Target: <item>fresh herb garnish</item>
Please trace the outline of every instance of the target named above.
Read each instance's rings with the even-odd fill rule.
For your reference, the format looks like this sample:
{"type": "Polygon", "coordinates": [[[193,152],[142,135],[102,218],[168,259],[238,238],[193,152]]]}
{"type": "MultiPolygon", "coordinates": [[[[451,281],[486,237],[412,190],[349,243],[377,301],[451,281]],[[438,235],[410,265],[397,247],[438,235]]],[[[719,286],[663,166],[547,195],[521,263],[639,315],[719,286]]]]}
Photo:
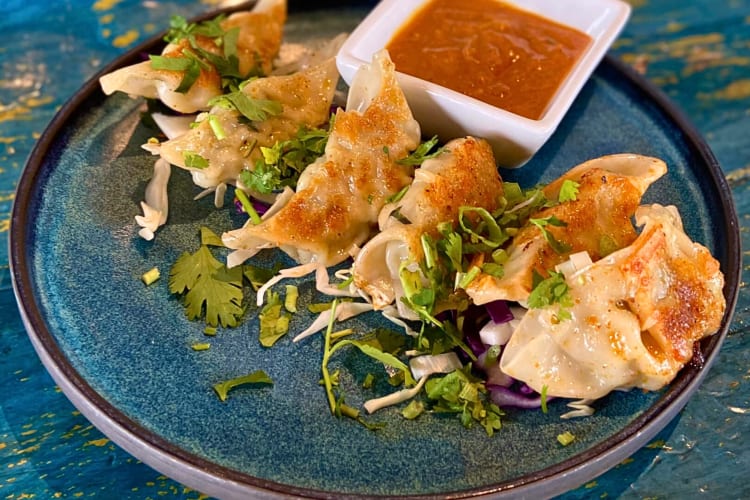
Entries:
{"type": "Polygon", "coordinates": [[[397,163],[403,165],[412,165],[410,166],[420,165],[425,161],[441,154],[446,149],[442,147],[434,149],[438,142],[438,136],[434,136],[430,139],[423,142],[411,153],[407,157],[397,160],[397,163]]]}
{"type": "Polygon", "coordinates": [[[242,82],[253,76],[263,76],[259,63],[244,74],[240,72],[237,44],[239,36],[239,26],[225,31],[221,25],[226,16],[220,15],[215,18],[198,23],[189,23],[183,16],[173,16],[170,22],[170,28],[164,38],[165,42],[177,44],[185,40],[186,44],[181,50],[179,56],[150,56],[153,69],[164,69],[186,72],[176,92],[186,93],[198,79],[201,70],[207,70],[213,67],[221,77],[223,89],[231,91],[237,90],[242,82]],[[165,61],[166,59],[178,59],[182,62],[165,61]],[[207,44],[212,45],[212,50],[208,50],[207,44]]]}
{"type": "Polygon", "coordinates": [[[557,314],[558,319],[562,320],[571,318],[570,313],[567,309],[573,306],[573,300],[569,293],[569,287],[563,274],[555,271],[550,271],[549,276],[545,278],[535,271],[532,272],[532,290],[528,299],[528,304],[529,308],[542,308],[557,304],[561,307],[557,314]]]}
{"type": "Polygon", "coordinates": [[[262,370],[258,370],[247,375],[242,376],[224,381],[213,385],[214,390],[221,401],[227,401],[229,391],[237,387],[247,385],[273,385],[272,379],[262,370]]]}
{"type": "Polygon", "coordinates": [[[283,303],[278,293],[268,289],[266,302],[259,314],[260,326],[259,341],[265,347],[271,347],[282,337],[287,334],[289,329],[290,315],[285,313],[282,309],[283,303]]]}
{"type": "Polygon", "coordinates": [[[209,106],[219,106],[225,109],[229,109],[237,111],[246,119],[250,121],[265,121],[271,116],[279,115],[283,110],[283,106],[277,101],[265,99],[256,99],[246,95],[241,89],[212,98],[208,103],[209,106]]]}
{"type": "Polygon", "coordinates": [[[203,318],[209,326],[235,327],[243,314],[242,267],[237,267],[229,269],[214,257],[206,245],[202,245],[194,254],[184,252],[171,268],[169,276],[169,292],[182,296],[188,319],[193,320],[203,318]]]}
{"type": "Polygon", "coordinates": [[[480,424],[490,437],[502,427],[501,417],[505,415],[497,405],[488,401],[486,388],[481,380],[471,374],[471,365],[469,364],[462,369],[456,370],[442,377],[434,377],[428,380],[425,386],[427,397],[434,402],[432,410],[436,412],[451,413],[457,414],[463,426],[470,429],[475,422],[480,424]]]}
{"type": "Polygon", "coordinates": [[[576,201],[577,199],[580,184],[570,179],[565,179],[562,184],[558,196],[558,201],[561,203],[568,201],[576,201]]]}
{"type": "Polygon", "coordinates": [[[315,128],[301,127],[294,138],[278,142],[271,148],[261,147],[262,158],[257,161],[253,170],[243,170],[239,176],[244,185],[256,192],[266,194],[279,190],[286,186],[294,187],[304,169],[323,154],[334,121],[333,114],[327,128],[315,128]]]}
{"type": "Polygon", "coordinates": [[[210,165],[207,159],[197,153],[189,151],[183,151],[183,159],[187,168],[205,169],[210,165]]]}
{"type": "Polygon", "coordinates": [[[556,239],[554,235],[548,230],[547,226],[562,227],[566,227],[568,224],[554,216],[550,216],[545,218],[530,218],[529,222],[539,228],[544,238],[553,250],[558,254],[565,254],[571,250],[572,246],[556,239]]]}

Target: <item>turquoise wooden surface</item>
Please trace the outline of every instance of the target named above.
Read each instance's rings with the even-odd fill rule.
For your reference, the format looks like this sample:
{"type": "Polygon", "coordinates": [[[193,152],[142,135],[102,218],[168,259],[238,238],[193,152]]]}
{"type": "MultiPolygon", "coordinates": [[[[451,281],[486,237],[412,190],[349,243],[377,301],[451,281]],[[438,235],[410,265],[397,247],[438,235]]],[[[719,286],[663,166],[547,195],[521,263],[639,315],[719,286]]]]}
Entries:
{"type": "MultiPolygon", "coordinates": [[[[8,270],[7,238],[15,185],[28,154],[51,117],[88,77],[121,53],[163,29],[170,15],[178,11],[188,16],[216,8],[218,1],[80,0],[5,0],[0,7],[0,30],[4,35],[0,50],[0,388],[0,497],[8,499],[29,498],[198,498],[202,495],[166,478],[119,449],[82,417],[56,388],[27,340],[13,297],[8,270]]],[[[708,141],[731,182],[740,218],[744,248],[750,248],[747,229],[750,225],[750,142],[745,138],[750,127],[750,0],[634,1],[631,20],[612,53],[645,74],[682,109],[708,141]]],[[[736,498],[750,495],[745,475],[750,468],[750,443],[745,436],[750,429],[750,371],[747,366],[749,293],[746,288],[750,259],[746,250],[742,291],[729,335],[705,383],[677,419],[643,449],[602,476],[565,495],[570,498],[683,498],[687,497],[736,498]]]]}

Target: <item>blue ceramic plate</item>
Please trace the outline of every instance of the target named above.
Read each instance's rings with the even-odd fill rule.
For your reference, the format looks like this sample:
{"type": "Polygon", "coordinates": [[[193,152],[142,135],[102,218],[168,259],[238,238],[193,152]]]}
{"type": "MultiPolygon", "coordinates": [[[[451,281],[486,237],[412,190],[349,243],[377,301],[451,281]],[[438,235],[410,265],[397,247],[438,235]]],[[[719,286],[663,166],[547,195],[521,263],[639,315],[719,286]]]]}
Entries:
{"type": "MultiPolygon", "coordinates": [[[[703,342],[704,366],[685,368],[670,387],[660,392],[616,393],[597,402],[593,417],[565,422],[558,417],[568,409],[561,400],[551,403],[548,415],[537,411],[509,411],[501,432],[489,439],[481,428],[464,429],[454,417],[424,415],[414,422],[402,419],[396,409],[386,409],[370,418],[387,426],[374,432],[350,420],[330,416],[324,391],[320,385],[321,336],[294,345],[287,337],[270,350],[259,346],[255,305],[249,304],[244,324],[207,340],[201,324],[187,321],[180,303],[168,293],[166,278],[146,288],[140,274],[155,266],[165,274],[180,253],[197,249],[199,226],[206,225],[218,232],[240,224],[229,209],[216,210],[209,199],[191,200],[197,190],[183,170],[172,173],[170,219],[152,243],[138,238],[134,221],[154,159],[138,147],[154,132],[141,123],[142,102],[119,95],[104,97],[93,79],[64,107],[41,138],[21,178],[12,216],[10,252],[15,291],[31,339],[47,369],[74,404],[113,441],[156,469],[196,489],[225,498],[253,496],[412,496],[551,495],[573,488],[612,467],[647,442],[676,415],[704,377],[726,333],[737,295],[740,260],[738,226],[729,191],[712,153],[696,133],[659,93],[614,60],[604,60],[553,137],[527,166],[502,175],[527,185],[549,180],[586,159],[610,153],[633,152],[664,158],[670,173],[649,190],[647,200],[678,205],[690,237],[706,244],[720,261],[726,276],[727,311],[719,333],[703,342]],[[263,369],[276,381],[272,388],[236,390],[225,403],[213,394],[212,383],[263,369]],[[566,448],[559,445],[555,437],[568,430],[578,439],[566,448]],[[210,340],[210,350],[193,352],[192,343],[210,340]]],[[[308,10],[292,14],[288,29],[290,39],[303,40],[351,29],[367,9],[308,10]]],[[[374,393],[360,388],[363,375],[376,367],[355,354],[339,353],[330,366],[340,369],[349,404],[358,405],[374,393]]],[[[157,51],[156,40],[115,62],[106,71],[135,62],[139,53],[157,51]]],[[[301,302],[321,301],[311,282],[300,281],[301,302]]],[[[255,262],[260,265],[291,264],[282,254],[270,252],[255,262]]],[[[365,330],[380,322],[375,314],[351,320],[351,327],[365,330]]],[[[294,316],[292,330],[301,328],[309,319],[302,314],[294,316]]],[[[389,390],[382,382],[373,392],[389,390]]]]}

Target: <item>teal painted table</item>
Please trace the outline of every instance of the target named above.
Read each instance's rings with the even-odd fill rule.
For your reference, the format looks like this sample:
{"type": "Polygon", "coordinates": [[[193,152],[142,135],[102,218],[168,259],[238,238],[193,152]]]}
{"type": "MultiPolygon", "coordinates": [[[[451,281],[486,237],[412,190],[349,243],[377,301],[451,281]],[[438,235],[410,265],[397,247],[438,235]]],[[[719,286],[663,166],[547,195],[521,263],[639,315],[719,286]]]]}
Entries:
{"type": "MultiPolygon", "coordinates": [[[[118,448],[81,416],[60,392],[42,366],[26,336],[11,289],[7,250],[10,215],[16,183],[32,146],[56,111],[85,81],[113,58],[161,30],[175,11],[188,17],[217,7],[219,1],[79,0],[5,0],[0,8],[0,32],[4,34],[0,52],[0,495],[4,499],[42,498],[198,498],[203,495],[166,478],[118,448]]],[[[750,248],[750,140],[746,137],[750,126],[750,0],[700,0],[689,2],[674,0],[633,0],[633,18],[611,52],[660,87],[685,113],[710,144],[732,186],[742,228],[743,248],[750,248]]],[[[750,467],[750,370],[748,366],[748,329],[750,252],[744,251],[743,283],[735,316],[721,353],[705,382],[680,415],[647,446],[605,474],[571,492],[564,498],[738,498],[750,495],[746,474],[750,467]]]]}

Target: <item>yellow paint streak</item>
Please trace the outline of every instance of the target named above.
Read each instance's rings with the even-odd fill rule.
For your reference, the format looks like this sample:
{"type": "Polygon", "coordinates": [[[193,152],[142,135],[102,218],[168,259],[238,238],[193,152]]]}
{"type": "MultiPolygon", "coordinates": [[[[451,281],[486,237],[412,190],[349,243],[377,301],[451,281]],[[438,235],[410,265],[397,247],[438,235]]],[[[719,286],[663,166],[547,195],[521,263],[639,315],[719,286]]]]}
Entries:
{"type": "Polygon", "coordinates": [[[31,453],[36,451],[39,449],[40,445],[36,445],[15,451],[15,454],[20,454],[31,453]]]}
{"type": "Polygon", "coordinates": [[[589,489],[596,487],[599,484],[595,481],[592,481],[584,485],[584,488],[589,489]]]}
{"type": "Polygon", "coordinates": [[[667,43],[670,52],[684,53],[691,50],[695,47],[701,45],[722,44],[725,40],[724,36],[719,33],[711,33],[707,34],[687,36],[667,43]]]}
{"type": "Polygon", "coordinates": [[[109,38],[111,35],[111,30],[107,28],[108,29],[102,29],[101,33],[103,38],[109,38]]]}
{"type": "Polygon", "coordinates": [[[25,104],[30,107],[36,107],[45,105],[53,101],[53,99],[51,96],[39,97],[41,98],[30,97],[25,100],[25,104]]]}
{"type": "Polygon", "coordinates": [[[95,11],[105,11],[111,9],[123,0],[97,0],[91,8],[95,11]]]}
{"type": "Polygon", "coordinates": [[[118,36],[113,39],[113,46],[120,48],[126,47],[131,44],[138,39],[140,35],[138,30],[132,29],[122,35],[118,36]]]}
{"type": "Polygon", "coordinates": [[[25,138],[22,136],[13,136],[11,137],[0,137],[0,144],[3,144],[8,145],[25,138]]]}
{"type": "Polygon", "coordinates": [[[112,22],[114,19],[114,14],[109,13],[109,14],[102,15],[100,18],[100,22],[103,24],[107,24],[112,22]]]}
{"type": "Polygon", "coordinates": [[[685,24],[675,22],[671,22],[667,24],[665,32],[670,33],[676,33],[683,30],[685,28],[685,24]]]}
{"type": "Polygon", "coordinates": [[[97,447],[101,447],[105,446],[109,443],[109,439],[105,438],[102,438],[97,440],[93,440],[86,442],[84,446],[92,445],[97,447]]]}
{"type": "Polygon", "coordinates": [[[744,99],[750,96],[750,79],[740,79],[742,80],[737,80],[731,83],[722,89],[720,89],[713,93],[714,96],[720,99],[729,100],[735,100],[744,99]]]}
{"type": "Polygon", "coordinates": [[[0,106],[0,123],[20,119],[29,119],[30,110],[28,107],[17,105],[13,105],[5,107],[0,106]]]}

